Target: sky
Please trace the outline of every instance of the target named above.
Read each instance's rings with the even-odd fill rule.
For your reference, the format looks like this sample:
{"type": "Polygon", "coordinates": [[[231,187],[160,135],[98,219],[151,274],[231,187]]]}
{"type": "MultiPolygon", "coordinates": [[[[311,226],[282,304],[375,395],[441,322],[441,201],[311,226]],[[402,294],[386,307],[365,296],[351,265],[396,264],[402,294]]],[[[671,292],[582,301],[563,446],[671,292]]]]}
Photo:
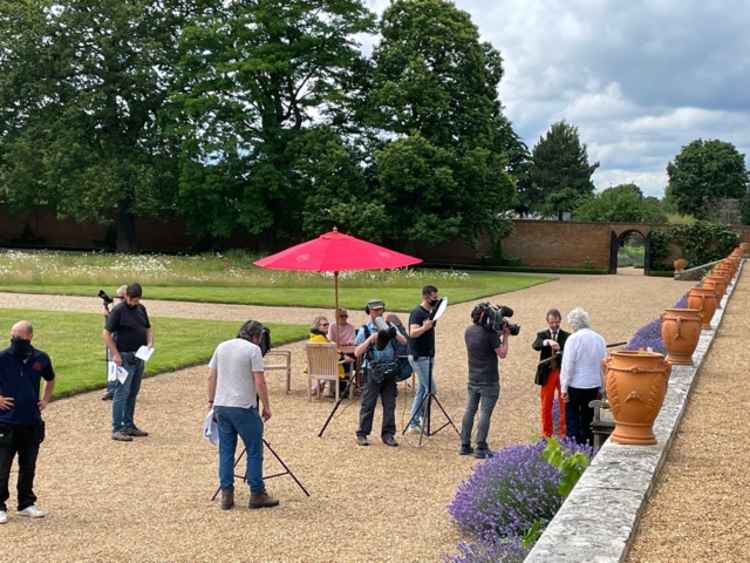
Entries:
{"type": "MultiPolygon", "coordinates": [[[[489,41],[503,55],[505,75],[499,86],[499,97],[515,129],[531,149],[552,124],[563,119],[578,127],[581,141],[587,145],[589,161],[601,163],[593,178],[598,190],[622,183],[637,183],[646,195],[662,197],[667,183],[666,166],[686,144],[698,138],[720,140],[733,143],[742,154],[750,153],[750,1],[714,0],[454,0],[457,7],[470,13],[484,41],[489,41]]],[[[389,0],[365,0],[378,15],[389,5],[389,0]]]]}

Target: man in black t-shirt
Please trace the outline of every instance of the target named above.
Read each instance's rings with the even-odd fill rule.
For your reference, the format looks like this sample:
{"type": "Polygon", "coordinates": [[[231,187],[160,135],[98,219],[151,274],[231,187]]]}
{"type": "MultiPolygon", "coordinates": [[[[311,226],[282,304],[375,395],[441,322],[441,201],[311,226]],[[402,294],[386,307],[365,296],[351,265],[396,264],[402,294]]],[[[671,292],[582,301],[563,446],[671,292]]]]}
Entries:
{"type": "Polygon", "coordinates": [[[122,441],[132,441],[133,437],[147,436],[149,434],[137,428],[134,422],[135,403],[140,387],[144,369],[144,361],[136,357],[136,353],[141,346],[153,347],[153,333],[146,309],[140,302],[142,291],[140,284],[134,283],[127,287],[125,301],[115,306],[107,319],[106,326],[103,332],[103,338],[110,352],[113,363],[127,370],[127,376],[123,382],[117,381],[115,388],[113,403],[113,440],[122,441]],[[117,342],[113,338],[113,333],[117,333],[117,342]]]}
{"type": "Polygon", "coordinates": [[[489,430],[491,416],[500,393],[499,374],[499,359],[505,358],[508,352],[509,330],[507,326],[499,333],[482,326],[485,309],[478,305],[472,311],[471,315],[473,323],[465,330],[465,340],[467,348],[469,373],[467,405],[462,423],[460,455],[474,454],[479,459],[491,457],[492,453],[487,444],[487,437],[489,430]],[[480,407],[480,416],[476,436],[476,452],[471,445],[471,437],[475,414],[480,407]]]}
{"type": "Polygon", "coordinates": [[[40,518],[47,514],[35,505],[37,498],[33,491],[33,484],[40,445],[44,438],[44,424],[40,415],[52,397],[55,381],[55,375],[49,356],[31,345],[34,330],[28,321],[19,321],[11,328],[11,346],[0,353],[0,525],[8,522],[6,501],[9,497],[9,484],[11,467],[16,454],[18,455],[18,514],[25,517],[40,518]],[[39,395],[40,382],[45,379],[44,395],[40,401],[39,395]]]}
{"type": "Polygon", "coordinates": [[[436,394],[436,385],[434,378],[435,335],[434,322],[430,317],[433,309],[439,301],[438,289],[430,284],[422,288],[422,301],[411,313],[409,319],[409,361],[417,377],[417,386],[411,410],[411,424],[407,430],[421,434],[427,395],[431,392],[436,394]]]}

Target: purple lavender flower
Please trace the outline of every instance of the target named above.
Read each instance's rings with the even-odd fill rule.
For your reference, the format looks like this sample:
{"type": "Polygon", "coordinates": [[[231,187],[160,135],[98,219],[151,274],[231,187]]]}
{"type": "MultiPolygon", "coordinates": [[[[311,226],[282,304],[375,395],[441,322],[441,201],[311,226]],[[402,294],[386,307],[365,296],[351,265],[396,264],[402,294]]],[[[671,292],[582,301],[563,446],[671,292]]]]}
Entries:
{"type": "Polygon", "coordinates": [[[495,563],[499,562],[508,563],[521,563],[526,557],[530,549],[523,546],[522,542],[520,537],[516,536],[502,540],[496,537],[492,538],[487,538],[474,542],[461,542],[458,546],[459,554],[450,556],[445,559],[446,563],[495,563]]]}
{"type": "Polygon", "coordinates": [[[661,337],[661,319],[655,319],[639,329],[628,342],[625,349],[631,351],[650,347],[656,352],[666,354],[666,349],[661,337]]]}
{"type": "Polygon", "coordinates": [[[673,306],[672,308],[683,309],[689,308],[688,307],[688,297],[687,293],[681,297],[673,306]]]}

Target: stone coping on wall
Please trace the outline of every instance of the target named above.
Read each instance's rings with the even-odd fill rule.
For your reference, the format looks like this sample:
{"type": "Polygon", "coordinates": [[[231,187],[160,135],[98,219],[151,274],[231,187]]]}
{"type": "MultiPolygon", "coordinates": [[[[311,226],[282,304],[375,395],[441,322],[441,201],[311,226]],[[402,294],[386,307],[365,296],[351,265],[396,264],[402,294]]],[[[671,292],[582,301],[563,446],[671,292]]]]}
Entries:
{"type": "Polygon", "coordinates": [[[650,495],[687,405],[687,400],[696,376],[711,345],[722,320],[726,305],[734,290],[744,267],[744,259],[711,322],[711,328],[703,330],[693,358],[694,366],[673,366],[664,403],[654,424],[654,431],[658,443],[653,446],[634,446],[620,445],[607,440],[525,560],[526,563],[577,563],[586,562],[607,563],[624,561],[626,557],[643,508],[650,495]]]}

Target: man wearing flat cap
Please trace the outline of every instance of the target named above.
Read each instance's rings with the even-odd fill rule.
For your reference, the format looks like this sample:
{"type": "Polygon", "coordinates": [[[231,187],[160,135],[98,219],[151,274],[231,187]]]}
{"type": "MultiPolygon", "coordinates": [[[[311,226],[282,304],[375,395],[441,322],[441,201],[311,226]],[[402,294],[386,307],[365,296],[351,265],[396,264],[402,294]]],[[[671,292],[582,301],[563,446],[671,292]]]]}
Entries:
{"type": "Polygon", "coordinates": [[[395,375],[384,374],[382,368],[390,362],[396,362],[398,358],[394,340],[406,345],[406,338],[394,328],[388,328],[383,319],[386,304],[380,299],[371,299],[364,310],[369,316],[368,322],[358,330],[355,341],[355,355],[359,358],[364,357],[363,366],[365,377],[357,434],[357,443],[361,446],[369,445],[368,436],[371,432],[374,412],[378,396],[381,397],[383,408],[381,438],[386,446],[395,447],[399,444],[395,440],[396,427],[395,422],[395,412],[397,389],[395,375]]]}

